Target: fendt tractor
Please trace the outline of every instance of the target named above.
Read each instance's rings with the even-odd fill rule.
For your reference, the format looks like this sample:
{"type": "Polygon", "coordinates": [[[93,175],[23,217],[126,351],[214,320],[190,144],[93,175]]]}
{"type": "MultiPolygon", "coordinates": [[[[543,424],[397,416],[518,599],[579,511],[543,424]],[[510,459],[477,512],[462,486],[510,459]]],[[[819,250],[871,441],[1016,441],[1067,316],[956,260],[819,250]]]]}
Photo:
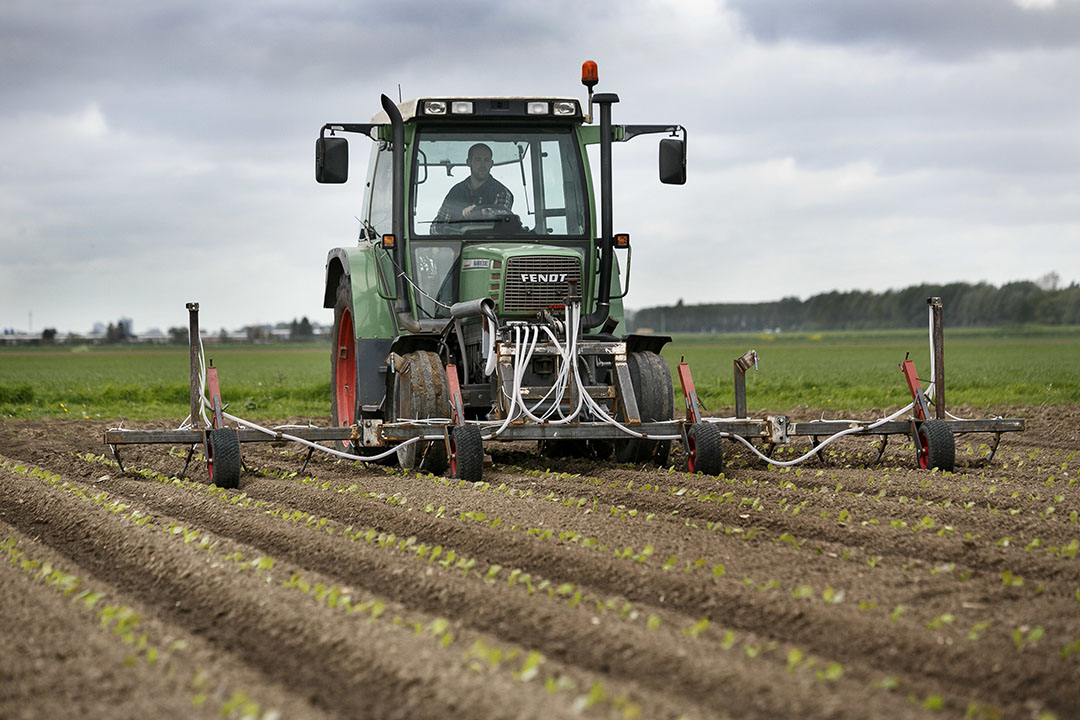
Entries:
{"type": "MultiPolygon", "coordinates": [[[[659,352],[669,337],[619,333],[629,275],[629,236],[613,233],[611,145],[645,134],[669,134],[659,142],[659,180],[682,185],[686,177],[686,130],[678,125],[612,125],[616,93],[592,93],[597,81],[596,63],[585,62],[581,80],[588,90],[587,105],[571,97],[430,97],[396,104],[384,95],[381,110],[368,124],[327,123],[316,143],[316,181],[343,184],[349,175],[349,146],[342,133],[362,134],[372,139],[358,245],[329,251],[323,306],[335,308],[331,370],[332,418],[336,426],[356,429],[340,448],[365,455],[368,448],[392,448],[401,465],[476,481],[481,477],[484,440],[535,440],[550,453],[612,455],[623,462],[667,461],[671,441],[683,435],[674,419],[673,384],[669,367],[659,352]],[[599,213],[587,148],[599,145],[599,213]],[[626,252],[622,268],[616,252],[626,252]]],[[[720,438],[710,435],[709,452],[719,453],[720,438]]]]}
{"type": "Polygon", "coordinates": [[[301,473],[315,450],[372,462],[396,460],[403,465],[478,483],[482,478],[485,441],[535,441],[545,454],[615,457],[618,462],[667,464],[673,440],[682,443],[688,472],[722,473],[724,439],[741,443],[768,464],[790,465],[807,460],[836,439],[853,434],[881,435],[876,462],[881,460],[891,434],[910,437],[920,468],[953,470],[956,433],[992,433],[991,460],[1003,433],[1024,430],[1023,418],[962,419],[946,412],[941,299],[928,297],[931,372],[925,390],[910,358],[899,364],[913,402],[875,421],[823,420],[793,422],[783,414],[754,419],[747,414],[745,373],[758,362],[753,349],[734,361],[734,417],[703,418],[688,364],[680,361],[677,371],[685,417],[675,420],[673,375],[660,353],[670,337],[619,332],[630,275],[630,236],[613,232],[611,146],[647,133],[668,135],[659,141],[659,180],[667,184],[686,183],[686,130],[679,125],[612,125],[616,94],[595,94],[597,65],[586,61],[581,77],[589,93],[585,107],[575,97],[433,97],[396,104],[384,95],[381,110],[368,124],[330,123],[323,127],[315,147],[315,175],[319,183],[345,183],[349,173],[348,132],[366,136],[372,141],[358,244],[329,251],[323,305],[334,310],[331,363],[332,427],[262,426],[226,413],[217,368],[206,362],[199,327],[199,303],[189,302],[190,414],[177,430],[109,429],[104,436],[122,470],[119,447],[139,443],[188,445],[182,476],[201,444],[212,483],[237,488],[242,473],[242,443],[290,441],[309,447],[301,473]],[[798,458],[780,461],[769,457],[774,449],[797,438],[813,438],[812,448],[798,458]],[[599,214],[589,160],[589,146],[599,146],[599,214]]]}

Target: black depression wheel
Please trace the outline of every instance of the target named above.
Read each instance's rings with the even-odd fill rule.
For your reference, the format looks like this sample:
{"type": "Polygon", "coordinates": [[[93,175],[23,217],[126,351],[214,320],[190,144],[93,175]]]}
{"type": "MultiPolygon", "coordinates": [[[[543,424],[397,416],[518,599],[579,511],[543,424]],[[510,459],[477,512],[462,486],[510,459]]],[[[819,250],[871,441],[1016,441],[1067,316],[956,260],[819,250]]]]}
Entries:
{"type": "MultiPolygon", "coordinates": [[[[640,416],[643,422],[672,420],[674,416],[674,394],[672,378],[667,363],[659,354],[648,351],[627,353],[627,364],[640,416]]],[[[615,456],[617,461],[623,463],[638,463],[652,461],[659,465],[665,465],[669,458],[671,440],[658,441],[633,438],[615,441],[615,456]]],[[[625,420],[621,408],[617,419],[625,420]]]]}
{"type": "Polygon", "coordinates": [[[691,473],[699,472],[708,475],[719,475],[723,470],[723,452],[721,431],[714,424],[698,422],[692,425],[687,434],[687,470],[691,473]]]}
{"type": "MultiPolygon", "coordinates": [[[[336,292],[331,354],[331,415],[333,423],[336,427],[346,427],[354,425],[357,418],[356,385],[357,373],[356,346],[353,321],[351,284],[349,276],[343,274],[339,280],[336,292]]],[[[334,441],[335,448],[347,452],[355,452],[356,448],[351,440],[334,441]]]]}
{"type": "Polygon", "coordinates": [[[472,426],[467,425],[453,427],[450,432],[450,446],[451,450],[449,461],[451,477],[475,483],[482,481],[482,472],[484,451],[479,428],[472,426]]]}
{"type": "MultiPolygon", "coordinates": [[[[420,350],[405,354],[402,372],[395,373],[391,421],[410,419],[448,418],[451,412],[446,381],[445,369],[439,356],[434,352],[420,350]]],[[[438,475],[446,471],[448,464],[445,443],[440,439],[430,444],[425,456],[424,451],[428,441],[414,442],[398,450],[397,454],[400,465],[405,468],[419,468],[423,459],[423,469],[438,475]]],[[[431,434],[441,433],[441,428],[433,427],[431,434]]]]}
{"type": "Polygon", "coordinates": [[[223,488],[238,488],[241,466],[240,444],[236,430],[228,428],[220,428],[209,431],[206,445],[208,473],[211,483],[223,488]]]}
{"type": "Polygon", "coordinates": [[[923,421],[918,429],[919,447],[917,452],[919,466],[924,469],[932,469],[936,468],[942,471],[953,472],[955,461],[955,440],[950,426],[944,421],[936,419],[923,421]]]}

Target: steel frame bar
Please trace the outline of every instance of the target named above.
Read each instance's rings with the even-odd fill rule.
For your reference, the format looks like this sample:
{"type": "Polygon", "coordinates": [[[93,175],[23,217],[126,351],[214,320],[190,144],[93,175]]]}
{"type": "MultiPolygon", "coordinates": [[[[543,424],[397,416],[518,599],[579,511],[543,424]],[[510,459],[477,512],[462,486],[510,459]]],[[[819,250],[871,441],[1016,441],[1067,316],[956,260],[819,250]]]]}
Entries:
{"type": "MultiPolygon", "coordinates": [[[[618,439],[627,437],[622,431],[602,423],[578,423],[562,425],[542,425],[511,423],[499,436],[500,440],[572,439],[618,439]]],[[[910,435],[911,420],[895,420],[870,428],[870,422],[826,421],[792,422],[787,425],[787,436],[809,437],[833,435],[844,430],[859,428],[867,435],[910,435]]],[[[142,444],[195,444],[203,441],[202,430],[168,430],[148,431],[116,429],[106,431],[104,441],[111,445],[142,444]]],[[[285,434],[311,441],[348,440],[354,437],[354,428],[348,426],[332,428],[295,428],[270,436],[259,431],[240,429],[238,435],[241,443],[262,442],[286,442],[285,434]]],[[[986,432],[999,433],[1023,431],[1024,419],[988,419],[980,420],[946,421],[955,434],[986,432]]],[[[403,441],[414,437],[442,432],[444,424],[402,423],[379,424],[377,435],[384,442],[403,441]]],[[[769,440],[773,438],[773,423],[768,419],[712,422],[722,433],[769,440]]],[[[669,435],[679,434],[682,424],[643,422],[634,428],[646,434],[669,435]]]]}

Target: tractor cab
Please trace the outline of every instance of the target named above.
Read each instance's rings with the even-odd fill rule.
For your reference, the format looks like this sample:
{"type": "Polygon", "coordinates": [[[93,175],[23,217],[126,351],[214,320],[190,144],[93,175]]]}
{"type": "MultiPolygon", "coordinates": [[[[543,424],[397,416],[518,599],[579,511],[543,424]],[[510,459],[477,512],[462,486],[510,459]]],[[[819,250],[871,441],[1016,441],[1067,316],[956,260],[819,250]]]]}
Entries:
{"type": "MultiPolygon", "coordinates": [[[[358,246],[332,249],[327,260],[324,306],[335,308],[331,411],[338,426],[447,417],[446,385],[453,374],[460,385],[462,415],[478,420],[512,416],[507,382],[526,388],[548,388],[545,412],[559,413],[571,400],[568,361],[541,354],[512,380],[494,359],[524,330],[564,337],[572,323],[573,336],[594,344],[581,360],[588,387],[614,387],[616,369],[626,370],[625,354],[641,354],[629,364],[671,379],[657,352],[665,339],[617,337],[629,273],[629,236],[613,233],[611,145],[650,132],[670,135],[659,143],[660,181],[677,184],[685,182],[685,129],[678,125],[612,125],[611,116],[616,94],[595,94],[596,64],[585,63],[582,80],[589,92],[587,103],[569,97],[429,97],[398,103],[382,96],[382,109],[367,124],[327,123],[316,142],[316,179],[322,183],[344,183],[349,173],[348,133],[365,134],[372,142],[358,246]],[[594,185],[587,147],[599,148],[599,184],[594,185]]],[[[613,414],[623,410],[613,388],[601,402],[613,414]]],[[[670,419],[670,408],[655,411],[670,419]]]]}
{"type": "MultiPolygon", "coordinates": [[[[405,257],[413,287],[414,305],[420,320],[448,318],[453,303],[485,297],[492,298],[500,312],[516,315],[538,311],[543,300],[559,300],[573,282],[580,284],[592,237],[590,182],[576,130],[583,118],[577,100],[514,100],[491,98],[471,98],[464,100],[418,100],[400,106],[406,130],[405,257]],[[522,281],[510,275],[510,293],[535,294],[536,303],[511,300],[508,307],[501,275],[493,288],[491,273],[520,263],[521,257],[531,257],[525,284],[536,287],[514,290],[522,281]],[[561,115],[552,115],[553,106],[561,109],[561,115]]],[[[372,187],[373,230],[392,216],[392,174],[378,172],[381,165],[392,165],[392,152],[386,149],[375,160],[372,187]]]]}

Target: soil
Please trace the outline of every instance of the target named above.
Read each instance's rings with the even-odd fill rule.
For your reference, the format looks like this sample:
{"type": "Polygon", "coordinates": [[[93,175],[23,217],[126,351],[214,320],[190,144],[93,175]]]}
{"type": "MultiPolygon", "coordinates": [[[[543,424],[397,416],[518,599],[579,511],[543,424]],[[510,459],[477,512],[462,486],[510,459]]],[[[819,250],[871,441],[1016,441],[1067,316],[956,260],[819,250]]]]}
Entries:
{"type": "MultiPolygon", "coordinates": [[[[236,491],[211,487],[200,455],[180,480],[186,448],[142,445],[122,448],[123,472],[101,440],[111,422],[59,419],[0,423],[0,718],[88,717],[513,718],[589,717],[654,718],[1078,717],[1080,666],[1080,406],[994,408],[990,413],[1027,419],[1027,431],[1005,435],[990,461],[991,435],[959,436],[954,474],[918,470],[909,444],[894,435],[878,463],[873,438],[844,439],[792,469],[770,469],[741,446],[725,442],[725,474],[715,477],[681,473],[681,451],[674,448],[670,468],[540,456],[531,445],[489,443],[483,483],[476,486],[428,474],[315,456],[301,473],[306,453],[293,444],[243,444],[245,470],[236,491]]],[[[779,459],[792,458],[808,450],[805,443],[780,448],[779,459]]],[[[988,410],[952,408],[964,417],[987,417],[988,410]]],[[[171,427],[162,421],[125,425],[139,430],[171,427]]],[[[793,409],[795,420],[819,418],[820,411],[793,409]]]]}

